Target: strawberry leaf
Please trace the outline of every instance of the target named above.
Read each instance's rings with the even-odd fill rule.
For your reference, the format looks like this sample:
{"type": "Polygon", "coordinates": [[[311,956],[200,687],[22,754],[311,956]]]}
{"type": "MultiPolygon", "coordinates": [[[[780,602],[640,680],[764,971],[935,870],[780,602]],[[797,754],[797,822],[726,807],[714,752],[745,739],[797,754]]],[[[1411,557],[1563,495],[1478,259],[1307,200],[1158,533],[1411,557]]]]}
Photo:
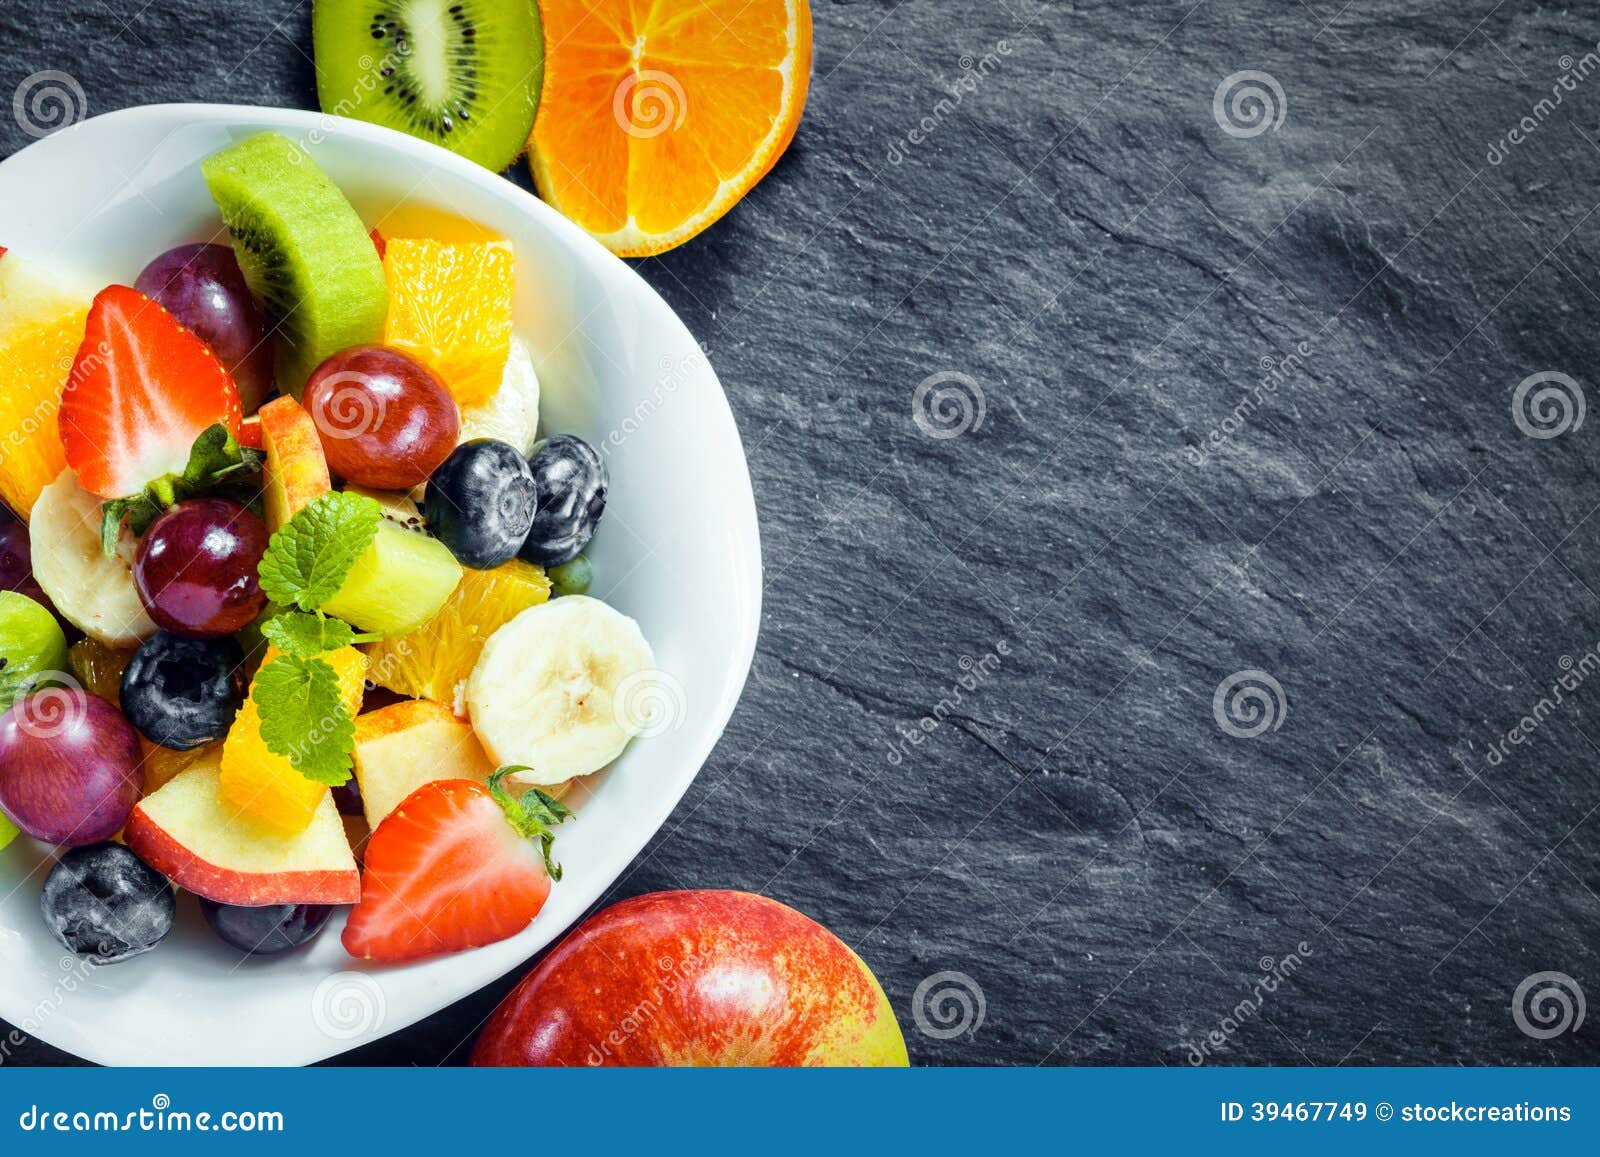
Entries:
{"type": "Polygon", "coordinates": [[[224,481],[239,475],[258,472],[264,459],[260,452],[241,446],[225,425],[217,423],[204,430],[192,446],[189,460],[181,476],[181,482],[190,492],[190,496],[207,491],[224,481]]]}
{"type": "MultiPolygon", "coordinates": [[[[140,494],[108,501],[102,505],[102,547],[107,557],[113,557],[124,518],[136,536],[140,536],[157,517],[172,505],[190,498],[213,494],[233,496],[240,480],[259,471],[265,456],[240,445],[225,425],[217,423],[204,430],[193,444],[185,470],[180,474],[167,474],[150,482],[140,494]]],[[[240,504],[250,505],[247,495],[240,504]]]]}
{"type": "Polygon", "coordinates": [[[509,823],[522,837],[539,840],[544,861],[551,879],[560,882],[563,868],[551,857],[555,835],[552,829],[573,816],[573,812],[558,800],[538,787],[531,787],[519,800],[504,788],[503,781],[515,773],[535,770],[525,765],[510,765],[499,768],[491,777],[488,786],[492,796],[504,812],[509,823]]]}
{"type": "Polygon", "coordinates": [[[101,539],[104,553],[109,558],[115,555],[123,524],[125,520],[136,537],[142,535],[148,527],[163,511],[161,504],[147,494],[134,497],[108,501],[102,505],[101,539]]]}
{"type": "Polygon", "coordinates": [[[309,780],[329,786],[339,786],[350,780],[354,739],[354,722],[341,696],[337,674],[326,660],[284,654],[265,666],[256,674],[251,695],[261,719],[260,734],[269,751],[284,757],[309,780]]]}
{"type": "Polygon", "coordinates": [[[261,588],[273,602],[307,611],[315,610],[337,593],[355,562],[373,541],[383,516],[379,502],[367,496],[336,492],[322,495],[304,508],[274,534],[258,568],[261,588]]]}

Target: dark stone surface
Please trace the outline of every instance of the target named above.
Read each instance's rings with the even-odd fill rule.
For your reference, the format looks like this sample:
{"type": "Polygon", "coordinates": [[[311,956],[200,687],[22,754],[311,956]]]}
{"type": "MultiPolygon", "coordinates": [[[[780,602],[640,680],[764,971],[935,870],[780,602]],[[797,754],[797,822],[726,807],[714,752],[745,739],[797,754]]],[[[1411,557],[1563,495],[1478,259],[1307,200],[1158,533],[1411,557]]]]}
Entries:
{"type": "MultiPolygon", "coordinates": [[[[767,568],[763,643],[741,708],[694,789],[612,898],[662,888],[732,886],[765,892],[821,919],[857,948],[883,978],[919,1063],[1183,1063],[1268,974],[1293,971],[1213,1056],[1214,1063],[1592,1063],[1600,1060],[1594,1024],[1540,1041],[1518,1030],[1511,994],[1529,974],[1555,970],[1598,992],[1600,681],[1580,684],[1546,714],[1551,685],[1600,642],[1598,420],[1543,440],[1513,422],[1513,390],[1531,373],[1561,370],[1589,391],[1600,285],[1600,75],[1576,79],[1600,25],[1560,6],[1382,0],[1226,3],[818,0],[816,84],[798,141],[769,179],[718,228],[640,269],[708,344],[743,429],[762,515],[767,568]],[[1248,668],[1268,671],[1284,689],[1280,726],[1249,740],[1224,733],[1212,711],[1218,684],[1248,668]],[[1282,124],[1250,138],[1224,133],[1212,111],[1219,81],[1252,68],[1272,74],[1286,97],[1282,124]],[[917,384],[943,371],[968,375],[984,398],[983,423],[958,438],[929,438],[912,419],[917,384]],[[938,972],[964,972],[984,995],[982,1025],[947,1040],[919,1031],[912,1009],[919,983],[938,972]],[[1492,764],[1491,747],[1538,709],[1529,737],[1492,764]],[[925,717],[923,742],[890,752],[925,717]]],[[[6,91],[36,69],[63,68],[82,80],[92,112],[159,100],[313,104],[306,0],[161,0],[121,7],[69,0],[50,21],[16,5],[0,13],[6,91]]],[[[455,1063],[506,983],[346,1060],[405,1064],[455,1063]]],[[[0,149],[26,143],[7,118],[0,149]]],[[[21,1061],[66,1059],[31,1045],[21,1061]]]]}

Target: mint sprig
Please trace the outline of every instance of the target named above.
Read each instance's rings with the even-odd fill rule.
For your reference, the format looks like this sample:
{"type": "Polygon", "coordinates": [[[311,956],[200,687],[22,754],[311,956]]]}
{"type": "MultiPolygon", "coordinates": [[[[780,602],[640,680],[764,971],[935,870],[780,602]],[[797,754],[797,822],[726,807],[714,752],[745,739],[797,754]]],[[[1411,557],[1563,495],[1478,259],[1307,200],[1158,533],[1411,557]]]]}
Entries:
{"type": "Polygon", "coordinates": [[[347,783],[351,774],[355,722],[343,699],[336,670],[326,659],[283,654],[260,669],[255,678],[251,695],[261,720],[260,734],[269,751],[284,757],[309,780],[332,787],[347,783]]]}
{"type": "Polygon", "coordinates": [[[261,588],[273,602],[308,612],[317,610],[337,593],[357,560],[373,542],[382,519],[382,508],[376,500],[363,495],[333,492],[318,497],[292,517],[290,521],[273,534],[258,569],[261,588]]]}
{"type": "Polygon", "coordinates": [[[499,768],[488,781],[489,792],[503,810],[509,823],[524,838],[539,839],[544,860],[550,879],[561,881],[563,868],[551,857],[555,834],[552,829],[573,816],[573,812],[558,800],[538,787],[531,787],[519,800],[503,787],[504,779],[515,773],[535,770],[525,765],[510,765],[499,768]]]}
{"type": "Polygon", "coordinates": [[[152,481],[139,494],[107,501],[102,507],[101,537],[103,550],[107,557],[114,556],[123,523],[127,521],[135,536],[142,535],[152,522],[170,507],[189,498],[211,495],[238,497],[242,505],[249,505],[253,488],[239,486],[244,479],[260,471],[264,456],[257,451],[242,447],[225,425],[217,422],[202,432],[192,446],[187,464],[181,473],[170,473],[152,481]]]}
{"type": "Polygon", "coordinates": [[[310,658],[357,643],[373,642],[379,639],[380,635],[358,635],[347,622],[320,614],[279,609],[259,627],[263,636],[284,654],[302,658],[310,658]]]}

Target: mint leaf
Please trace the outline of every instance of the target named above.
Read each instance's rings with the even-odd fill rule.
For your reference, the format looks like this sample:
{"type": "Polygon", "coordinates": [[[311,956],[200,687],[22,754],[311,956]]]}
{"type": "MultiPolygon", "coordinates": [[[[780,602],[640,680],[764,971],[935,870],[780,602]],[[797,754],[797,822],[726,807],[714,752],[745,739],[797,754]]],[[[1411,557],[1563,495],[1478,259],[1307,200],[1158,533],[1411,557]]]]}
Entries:
{"type": "Polygon", "coordinates": [[[337,593],[355,562],[373,541],[383,516],[379,502],[367,496],[334,492],[316,498],[273,535],[258,569],[261,588],[273,602],[307,611],[315,610],[337,593]]]}
{"type": "Polygon", "coordinates": [[[318,614],[311,614],[294,611],[282,611],[264,622],[261,627],[262,634],[282,653],[304,658],[309,658],[359,642],[375,641],[378,636],[356,635],[352,627],[343,621],[318,614]]]}
{"type": "Polygon", "coordinates": [[[260,734],[269,751],[284,757],[309,780],[329,786],[339,786],[350,780],[354,739],[354,722],[340,692],[338,676],[331,665],[322,659],[283,655],[263,667],[255,676],[251,697],[261,718],[260,734]]]}

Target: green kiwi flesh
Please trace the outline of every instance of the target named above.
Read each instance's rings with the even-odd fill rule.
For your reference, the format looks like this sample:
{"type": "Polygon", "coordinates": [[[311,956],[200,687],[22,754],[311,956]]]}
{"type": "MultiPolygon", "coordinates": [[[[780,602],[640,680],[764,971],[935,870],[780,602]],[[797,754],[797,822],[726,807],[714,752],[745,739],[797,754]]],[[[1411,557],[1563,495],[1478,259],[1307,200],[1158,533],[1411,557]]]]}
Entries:
{"type": "Polygon", "coordinates": [[[310,373],[330,356],[352,346],[381,342],[388,309],[388,294],[383,267],[363,221],[342,193],[303,148],[277,133],[259,133],[205,160],[202,173],[234,242],[235,252],[250,289],[266,307],[276,346],[276,376],[279,389],[298,398],[310,373]]]}
{"type": "Polygon", "coordinates": [[[393,128],[442,146],[497,172],[509,167],[525,149],[537,114],[544,69],[543,31],[537,0],[314,0],[313,33],[319,100],[324,113],[351,117],[393,128]]]}

